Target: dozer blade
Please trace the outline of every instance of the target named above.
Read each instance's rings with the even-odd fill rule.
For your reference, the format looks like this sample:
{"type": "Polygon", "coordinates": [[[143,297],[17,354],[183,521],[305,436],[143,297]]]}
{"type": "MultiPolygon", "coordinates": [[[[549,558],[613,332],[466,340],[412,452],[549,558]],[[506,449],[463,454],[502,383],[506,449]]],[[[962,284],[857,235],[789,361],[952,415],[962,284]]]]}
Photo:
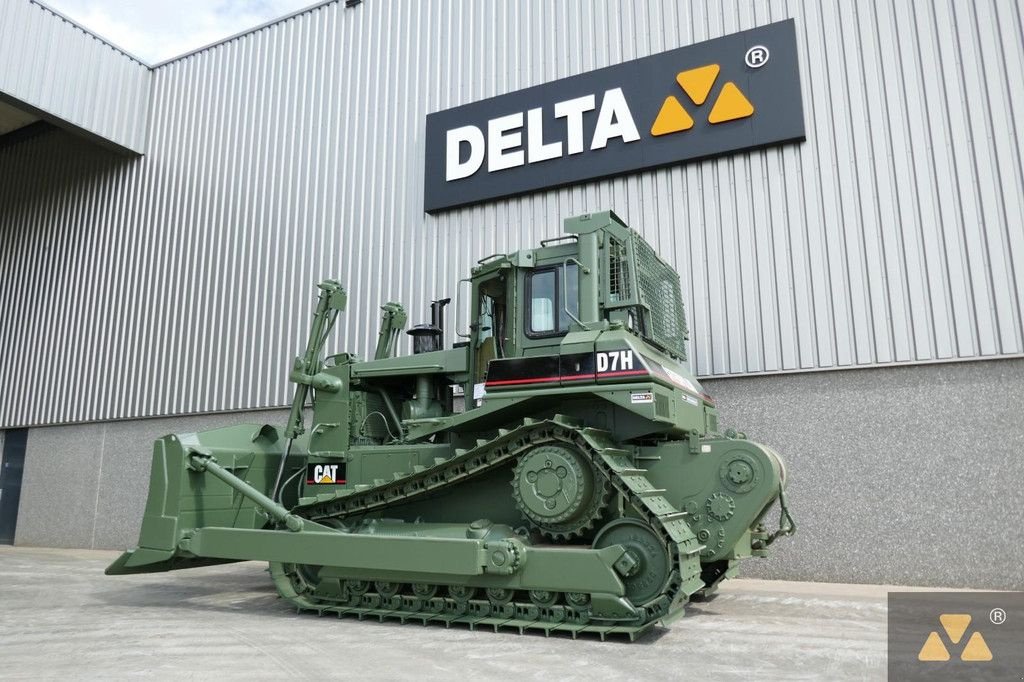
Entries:
{"type": "MultiPolygon", "coordinates": [[[[196,469],[191,460],[194,453],[201,452],[210,456],[223,468],[255,490],[270,494],[283,451],[277,429],[268,425],[239,425],[198,433],[168,435],[154,441],[149,492],[137,548],[124,553],[105,570],[108,575],[164,571],[232,562],[228,559],[199,557],[180,548],[181,540],[199,528],[211,526],[228,528],[259,529],[268,526],[267,515],[250,499],[219,479],[196,469]]],[[[296,457],[296,465],[286,468],[290,476],[302,459],[296,457]]]]}

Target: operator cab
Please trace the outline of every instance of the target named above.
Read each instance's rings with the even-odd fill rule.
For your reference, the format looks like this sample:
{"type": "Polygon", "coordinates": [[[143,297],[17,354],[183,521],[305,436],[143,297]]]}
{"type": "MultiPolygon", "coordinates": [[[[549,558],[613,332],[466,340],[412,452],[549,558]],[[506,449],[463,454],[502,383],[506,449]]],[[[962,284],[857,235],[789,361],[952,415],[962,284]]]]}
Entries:
{"type": "Polygon", "coordinates": [[[610,330],[626,331],[641,340],[656,355],[663,355],[670,365],[685,363],[687,332],[677,273],[636,233],[611,212],[603,212],[565,220],[565,236],[542,241],[540,247],[482,259],[469,278],[472,288],[469,315],[469,375],[466,382],[467,408],[472,408],[482,396],[485,381],[488,387],[520,388],[564,385],[568,376],[578,386],[587,374],[581,367],[564,367],[565,363],[602,350],[597,338],[610,330]],[[538,368],[536,360],[531,366],[530,379],[488,376],[492,361],[501,361],[504,375],[519,367],[515,359],[548,358],[550,373],[538,368]]]}

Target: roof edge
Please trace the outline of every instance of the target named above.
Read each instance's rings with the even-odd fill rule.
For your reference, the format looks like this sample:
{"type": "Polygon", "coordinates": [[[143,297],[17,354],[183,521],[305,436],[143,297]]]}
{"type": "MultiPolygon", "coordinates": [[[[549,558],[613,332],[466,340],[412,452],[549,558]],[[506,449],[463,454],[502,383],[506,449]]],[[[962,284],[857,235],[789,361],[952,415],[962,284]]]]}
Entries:
{"type": "MultiPolygon", "coordinates": [[[[319,0],[319,1],[277,18],[268,21],[189,51],[185,53],[156,63],[148,66],[152,71],[173,63],[236,40],[250,34],[258,32],[277,24],[282,23],[304,14],[309,13],[326,6],[338,3],[342,0],[319,0]]],[[[361,1],[352,5],[362,4],[361,1]]],[[[39,0],[30,0],[34,3],[39,0]]]]}
{"type": "Polygon", "coordinates": [[[30,4],[34,4],[47,12],[68,23],[119,53],[145,67],[152,70],[153,66],[147,62],[86,27],[63,13],[50,6],[41,0],[28,0],[30,4]]]}
{"type": "MultiPolygon", "coordinates": [[[[146,61],[84,26],[60,11],[52,7],[42,0],[27,0],[35,5],[77,28],[119,53],[152,71],[178,61],[236,40],[250,34],[258,32],[275,25],[314,11],[323,7],[341,2],[341,0],[321,0],[282,16],[267,21],[184,53],[158,62],[152,63],[146,61]]],[[[352,7],[362,4],[362,0],[357,0],[352,3],[352,7]]],[[[346,0],[346,4],[351,1],[346,0]]]]}

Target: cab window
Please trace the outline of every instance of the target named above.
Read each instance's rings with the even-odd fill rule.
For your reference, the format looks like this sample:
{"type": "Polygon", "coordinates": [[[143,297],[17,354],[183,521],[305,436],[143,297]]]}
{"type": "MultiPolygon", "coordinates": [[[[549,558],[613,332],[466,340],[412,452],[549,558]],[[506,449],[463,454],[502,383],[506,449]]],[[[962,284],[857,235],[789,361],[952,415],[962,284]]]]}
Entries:
{"type": "Polygon", "coordinates": [[[578,292],[578,266],[571,262],[566,267],[564,279],[562,266],[536,270],[527,277],[528,304],[526,325],[527,335],[534,338],[564,334],[568,330],[571,319],[566,307],[574,316],[578,316],[579,307],[578,292]]]}

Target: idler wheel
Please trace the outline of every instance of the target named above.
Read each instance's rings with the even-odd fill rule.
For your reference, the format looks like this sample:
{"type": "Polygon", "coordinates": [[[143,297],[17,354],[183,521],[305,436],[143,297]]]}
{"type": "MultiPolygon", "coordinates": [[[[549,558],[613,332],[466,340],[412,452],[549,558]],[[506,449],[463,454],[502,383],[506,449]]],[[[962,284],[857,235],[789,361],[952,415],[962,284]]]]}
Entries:
{"type": "Polygon", "coordinates": [[[292,579],[293,585],[297,593],[313,592],[320,583],[319,574],[321,566],[301,564],[295,564],[292,579]]]}
{"type": "Polygon", "coordinates": [[[601,549],[615,545],[622,545],[627,552],[615,564],[625,587],[625,595],[635,606],[641,606],[660,594],[666,586],[670,574],[671,560],[668,551],[657,534],[648,524],[634,519],[622,518],[611,522],[600,530],[593,543],[593,549],[601,549]]]}
{"type": "Polygon", "coordinates": [[[607,499],[607,491],[604,483],[584,454],[570,444],[558,443],[547,443],[534,448],[519,458],[513,473],[513,497],[520,511],[545,534],[557,540],[581,534],[591,526],[603,508],[607,499]]]}

